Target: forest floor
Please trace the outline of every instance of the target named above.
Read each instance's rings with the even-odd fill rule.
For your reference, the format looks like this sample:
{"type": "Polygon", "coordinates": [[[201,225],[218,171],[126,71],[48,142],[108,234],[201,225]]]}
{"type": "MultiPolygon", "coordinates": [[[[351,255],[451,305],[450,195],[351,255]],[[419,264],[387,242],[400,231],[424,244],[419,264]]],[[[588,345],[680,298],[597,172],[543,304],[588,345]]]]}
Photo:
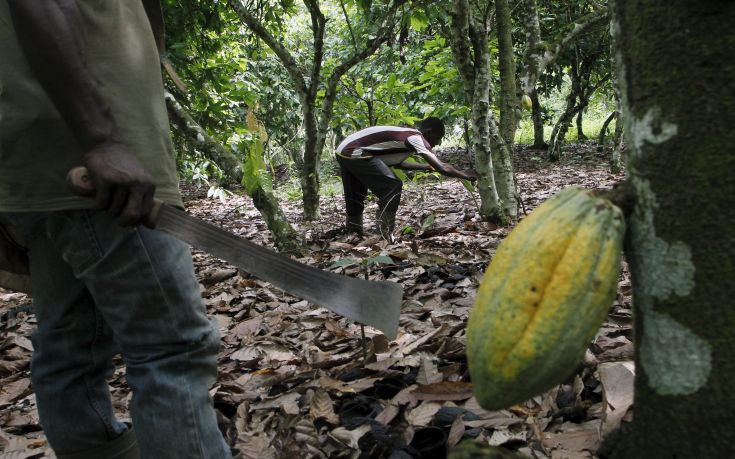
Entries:
{"type": "MultiPolygon", "coordinates": [[[[198,250],[192,252],[207,312],[218,322],[222,338],[218,379],[211,391],[226,438],[243,451],[246,458],[317,457],[344,458],[377,458],[444,457],[431,448],[450,448],[466,438],[538,458],[594,458],[602,437],[632,416],[633,366],[631,291],[627,268],[621,272],[617,297],[577,372],[567,382],[524,403],[499,411],[486,411],[473,399],[465,355],[465,324],[484,270],[510,228],[495,227],[478,220],[476,199],[459,181],[430,179],[406,184],[397,224],[407,232],[389,245],[374,232],[374,201],[366,208],[366,237],[347,236],[336,231],[344,220],[342,195],[323,198],[319,222],[301,223],[299,202],[283,202],[285,213],[308,238],[310,254],[299,261],[348,276],[363,276],[367,264],[370,279],[395,281],[403,286],[404,298],[398,335],[394,342],[367,326],[363,341],[359,325],[286,293],[198,250]]],[[[40,427],[29,372],[32,345],[29,338],[36,324],[29,297],[0,290],[0,459],[54,458],[40,427]]],[[[570,145],[562,162],[550,164],[537,158],[543,154],[519,147],[516,153],[517,180],[525,211],[529,211],[564,187],[574,185],[592,189],[609,189],[624,176],[609,173],[606,156],[590,144],[570,145]]],[[[236,196],[222,202],[206,198],[206,189],[182,186],[188,212],[261,244],[272,246],[264,221],[248,199],[236,196]]],[[[131,395],[121,361],[110,383],[114,404],[120,418],[129,419],[128,404],[131,395]]],[[[457,152],[448,151],[444,158],[460,166],[466,166],[457,152]]]]}

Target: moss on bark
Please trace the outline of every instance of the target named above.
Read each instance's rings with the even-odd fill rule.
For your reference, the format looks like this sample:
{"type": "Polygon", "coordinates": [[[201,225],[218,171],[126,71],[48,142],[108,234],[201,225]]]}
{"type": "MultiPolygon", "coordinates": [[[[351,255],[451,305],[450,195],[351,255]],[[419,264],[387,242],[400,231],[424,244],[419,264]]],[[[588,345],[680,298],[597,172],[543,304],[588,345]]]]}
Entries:
{"type": "Polygon", "coordinates": [[[626,131],[631,154],[629,170],[638,201],[631,216],[627,253],[634,281],[636,359],[635,408],[634,421],[606,454],[615,458],[682,457],[715,458],[730,456],[735,437],[734,397],[730,382],[735,376],[735,343],[732,277],[735,270],[735,211],[731,201],[735,191],[735,156],[732,152],[735,136],[732,126],[732,105],[735,100],[735,62],[731,56],[735,45],[735,2],[717,0],[672,3],[664,0],[615,0],[613,26],[626,131]]]}

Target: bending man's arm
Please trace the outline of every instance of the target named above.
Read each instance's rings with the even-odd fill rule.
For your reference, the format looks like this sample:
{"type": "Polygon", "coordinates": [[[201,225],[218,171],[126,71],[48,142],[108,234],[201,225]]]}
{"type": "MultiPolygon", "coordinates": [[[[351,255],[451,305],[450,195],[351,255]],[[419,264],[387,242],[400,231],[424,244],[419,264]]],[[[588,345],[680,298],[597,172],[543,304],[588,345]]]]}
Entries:
{"type": "Polygon", "coordinates": [[[137,159],[122,142],[109,106],[100,93],[88,69],[83,52],[83,38],[81,34],[80,17],[75,0],[8,0],[9,9],[20,44],[31,67],[38,79],[86,153],[83,161],[93,179],[96,189],[96,208],[110,212],[124,224],[136,224],[144,220],[151,210],[155,188],[152,178],[137,159]]]}
{"type": "MultiPolygon", "coordinates": [[[[422,167],[420,170],[433,170],[449,177],[454,177],[469,180],[477,180],[477,173],[471,169],[469,169],[462,171],[453,166],[442,161],[433,153],[426,152],[422,152],[421,155],[429,164],[424,164],[421,166],[430,166],[427,168],[422,167]]],[[[405,162],[400,164],[402,165],[406,164],[405,162]]]]}
{"type": "Polygon", "coordinates": [[[476,180],[477,178],[476,172],[470,169],[463,171],[441,161],[435,154],[425,152],[420,154],[428,163],[432,169],[441,174],[446,176],[469,180],[476,180]]]}
{"type": "Polygon", "coordinates": [[[434,171],[434,168],[430,165],[426,163],[419,163],[405,161],[397,165],[393,166],[394,167],[405,170],[420,171],[434,171]]]}
{"type": "Polygon", "coordinates": [[[411,163],[403,162],[399,167],[404,169],[415,170],[433,170],[445,176],[471,180],[476,180],[477,176],[475,171],[471,170],[462,171],[452,166],[441,161],[431,150],[427,141],[420,135],[416,135],[408,138],[407,143],[414,149],[416,153],[420,155],[428,162],[420,167],[406,166],[411,163]]]}

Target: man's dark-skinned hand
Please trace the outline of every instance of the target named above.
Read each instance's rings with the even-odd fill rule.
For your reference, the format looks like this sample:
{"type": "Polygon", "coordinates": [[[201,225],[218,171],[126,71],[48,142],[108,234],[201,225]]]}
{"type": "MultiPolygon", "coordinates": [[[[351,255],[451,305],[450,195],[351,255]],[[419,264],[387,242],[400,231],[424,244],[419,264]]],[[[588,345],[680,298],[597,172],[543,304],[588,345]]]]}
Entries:
{"type": "Polygon", "coordinates": [[[119,223],[123,225],[133,225],[144,223],[153,206],[153,197],[155,190],[155,185],[151,176],[144,168],[137,158],[123,144],[111,142],[96,146],[84,155],[84,165],[86,166],[96,190],[95,203],[96,209],[108,212],[118,219],[119,223]]]}
{"type": "Polygon", "coordinates": [[[471,169],[466,169],[468,170],[463,171],[466,180],[475,181],[478,179],[477,172],[471,169]]]}

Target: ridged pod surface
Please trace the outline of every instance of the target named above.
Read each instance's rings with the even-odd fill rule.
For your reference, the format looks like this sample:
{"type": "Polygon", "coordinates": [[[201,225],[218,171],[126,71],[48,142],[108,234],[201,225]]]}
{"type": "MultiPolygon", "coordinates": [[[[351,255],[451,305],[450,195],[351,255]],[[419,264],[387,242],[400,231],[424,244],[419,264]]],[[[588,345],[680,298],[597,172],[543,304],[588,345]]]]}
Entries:
{"type": "Polygon", "coordinates": [[[475,395],[480,405],[487,409],[500,409],[529,399],[564,381],[573,372],[605,317],[616,293],[625,224],[621,210],[609,201],[583,189],[567,188],[545,202],[521,222],[500,245],[482,280],[467,326],[467,357],[475,395]]]}

